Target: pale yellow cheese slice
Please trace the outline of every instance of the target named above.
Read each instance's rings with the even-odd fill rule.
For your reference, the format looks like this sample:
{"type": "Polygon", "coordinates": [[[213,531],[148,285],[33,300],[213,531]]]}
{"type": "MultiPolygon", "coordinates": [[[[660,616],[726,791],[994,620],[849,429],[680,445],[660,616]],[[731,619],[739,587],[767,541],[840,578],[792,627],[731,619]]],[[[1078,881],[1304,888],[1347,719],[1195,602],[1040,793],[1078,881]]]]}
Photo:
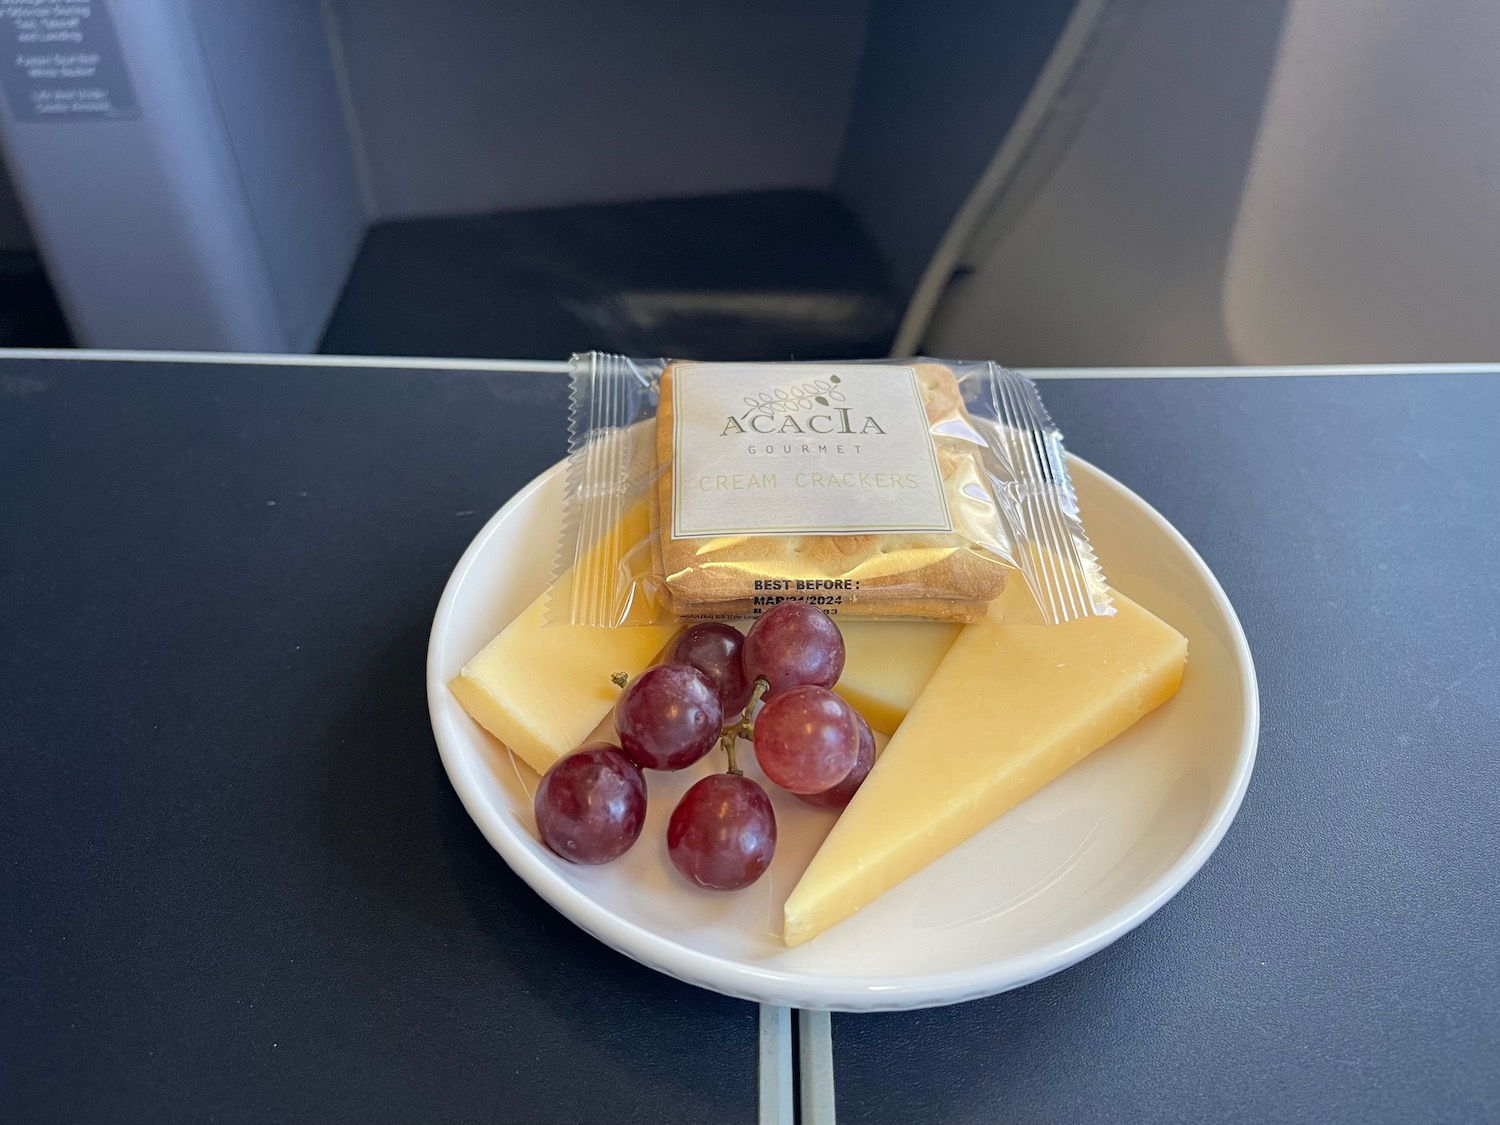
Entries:
{"type": "MultiPolygon", "coordinates": [[[[559,758],[579,746],[611,710],[621,691],[610,678],[619,671],[633,677],[648,667],[676,632],[676,624],[616,627],[546,625],[548,594],[544,592],[460,671],[448,687],[472,718],[542,774],[559,758]]],[[[601,541],[598,550],[618,551],[647,533],[647,512],[643,505],[627,514],[601,541]]]]}
{"type": "Polygon", "coordinates": [[[804,942],[849,916],[978,831],[1170,698],[1180,686],[1186,659],[1186,639],[1168,625],[1116,592],[1114,617],[1084,619],[1052,627],[1036,624],[1023,583],[1017,582],[995,604],[1002,614],[964,628],[785,903],[784,936],[789,946],[804,942]]]}
{"type": "Polygon", "coordinates": [[[842,620],[838,621],[846,648],[845,668],[835,690],[864,716],[873,729],[888,734],[894,733],[962,630],[962,625],[944,622],[842,620]]]}

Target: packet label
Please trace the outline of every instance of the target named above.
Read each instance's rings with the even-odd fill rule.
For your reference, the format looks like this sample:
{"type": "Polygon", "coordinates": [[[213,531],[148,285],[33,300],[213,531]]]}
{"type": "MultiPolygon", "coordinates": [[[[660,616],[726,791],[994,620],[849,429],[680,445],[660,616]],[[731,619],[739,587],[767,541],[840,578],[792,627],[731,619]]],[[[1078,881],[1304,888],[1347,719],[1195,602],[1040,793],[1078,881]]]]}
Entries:
{"type": "Polygon", "coordinates": [[[843,535],[954,530],[916,373],[912,367],[888,365],[706,363],[679,366],[673,382],[673,538],[798,534],[843,535]]]}

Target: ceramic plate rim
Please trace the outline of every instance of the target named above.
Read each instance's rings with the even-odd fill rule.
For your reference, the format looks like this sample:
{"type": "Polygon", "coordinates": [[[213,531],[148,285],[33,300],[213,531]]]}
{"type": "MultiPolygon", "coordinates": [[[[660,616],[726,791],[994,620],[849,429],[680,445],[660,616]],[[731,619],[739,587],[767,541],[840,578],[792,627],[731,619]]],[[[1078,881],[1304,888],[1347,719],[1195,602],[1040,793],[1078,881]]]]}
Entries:
{"type": "Polygon", "coordinates": [[[1241,806],[1256,760],[1260,722],[1258,685],[1250,649],[1238,616],[1213,572],[1182,534],[1139,495],[1088,461],[1068,453],[1069,468],[1093,474],[1167,534],[1200,576],[1229,627],[1245,715],[1231,781],[1210,818],[1166,871],[1124,905],[1082,929],[1076,936],[1027,954],[957,970],[887,978],[825,976],[756,966],[690,948],[617,916],[555,873],[541,856],[523,846],[513,827],[471,785],[461,735],[452,727],[462,712],[439,673],[439,640],[465,579],[505,520],[565,467],[565,461],[552,465],[523,486],[480,529],[453,570],[441,596],[430,632],[425,674],[430,718],[443,765],[468,814],[508,865],[548,903],[593,936],[632,959],[691,984],[732,996],[767,1004],[852,1011],[900,1010],[943,1005],[995,994],[1032,983],[1083,960],[1141,924],[1181,890],[1216,850],[1241,806]]]}

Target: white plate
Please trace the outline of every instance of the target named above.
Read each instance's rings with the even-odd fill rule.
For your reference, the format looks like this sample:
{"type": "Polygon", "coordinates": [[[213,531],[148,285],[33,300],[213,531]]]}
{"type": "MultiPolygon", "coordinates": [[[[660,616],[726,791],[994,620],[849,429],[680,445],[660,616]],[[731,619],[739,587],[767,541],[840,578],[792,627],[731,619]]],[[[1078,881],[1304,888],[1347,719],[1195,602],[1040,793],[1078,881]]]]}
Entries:
{"type": "Polygon", "coordinates": [[[1029,983],[1074,964],[1137,926],[1172,897],[1207,860],[1235,815],[1251,775],[1260,714],[1252,658],[1238,620],[1216,579],[1190,545],[1143,500],[1085,461],[1069,459],[1084,518],[1110,582],[1189,637],[1189,669],[1180,693],[1172,701],[955,850],[810,943],[788,950],[778,938],[782,903],[834,819],[769,787],[778,816],[779,848],[767,876],[744,892],[722,894],[698,890],[677,875],[665,855],[665,823],[681,791],[715,766],[718,752],[681,774],[648,773],[648,820],[639,843],[619,861],[600,867],[573,866],[553,856],[536,838],[530,795],[537,777],[470,719],[445,688],[450,678],[544,588],[554,550],[564,481],[561,465],[543,474],[514,496],[478,534],[450,578],[433,622],[427,666],[428,697],[435,735],[448,774],[470,815],[511,867],[552,905],[594,936],[642,963],[695,985],[768,1004],[867,1011],[940,1005],[988,995],[1029,983]]]}

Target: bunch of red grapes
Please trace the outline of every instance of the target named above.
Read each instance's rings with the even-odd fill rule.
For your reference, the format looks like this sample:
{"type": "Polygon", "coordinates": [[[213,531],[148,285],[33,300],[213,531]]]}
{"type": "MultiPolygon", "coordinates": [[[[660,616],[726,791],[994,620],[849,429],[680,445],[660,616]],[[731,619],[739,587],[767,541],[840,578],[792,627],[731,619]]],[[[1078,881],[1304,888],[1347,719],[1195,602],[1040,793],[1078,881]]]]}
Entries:
{"type": "Polygon", "coordinates": [[[667,659],[627,684],[614,710],[619,745],[593,741],[559,760],[545,774],[535,796],[536,821],[543,841],[562,858],[587,865],[609,862],[627,851],[640,835],[646,813],[645,769],[678,770],[698,762],[718,743],[726,750],[728,770],[699,780],[685,792],[668,821],[667,851],[678,870],[700,887],[731,891],[750,885],[767,869],[774,855],[778,828],[766,790],[735,767],[736,740],[750,739],[760,768],[772,782],[815,807],[843,808],[874,765],[875,744],[869,723],[831,689],[843,670],[846,652],[840,631],[826,613],[801,603],[787,602],[759,617],[745,636],[729,624],[707,623],[691,626],[675,643],[667,659]]]}

